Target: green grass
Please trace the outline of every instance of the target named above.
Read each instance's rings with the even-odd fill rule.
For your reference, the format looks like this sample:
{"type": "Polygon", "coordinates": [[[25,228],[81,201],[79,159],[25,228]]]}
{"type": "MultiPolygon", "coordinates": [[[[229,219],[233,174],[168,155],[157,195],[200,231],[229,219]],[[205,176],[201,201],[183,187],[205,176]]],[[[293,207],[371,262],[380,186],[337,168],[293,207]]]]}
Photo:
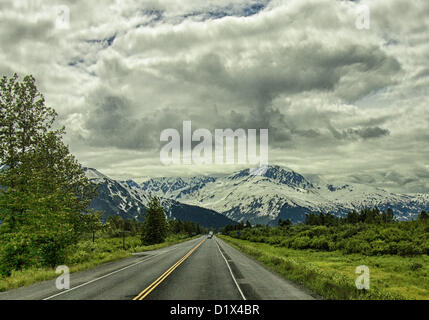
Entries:
{"type": "Polygon", "coordinates": [[[326,299],[384,299],[410,299],[429,300],[429,256],[421,255],[414,257],[404,257],[393,255],[367,256],[360,254],[345,254],[339,251],[332,251],[298,250],[262,243],[252,242],[224,236],[219,236],[236,248],[260,261],[268,267],[284,276],[284,277],[302,285],[326,299]],[[365,265],[370,268],[370,289],[366,291],[356,290],[355,281],[358,276],[355,272],[356,266],[365,265]]]}
{"type": "MultiPolygon", "coordinates": [[[[167,238],[165,242],[158,244],[146,246],[141,245],[140,237],[127,237],[126,242],[125,251],[123,248],[122,238],[97,238],[94,244],[91,240],[81,241],[70,249],[70,253],[65,264],[69,267],[71,273],[86,270],[107,262],[109,262],[128,257],[134,252],[138,252],[155,250],[192,239],[184,235],[175,235],[167,238]]],[[[41,281],[52,279],[58,276],[55,272],[55,268],[35,268],[16,271],[13,271],[11,276],[4,278],[0,277],[0,291],[6,291],[11,289],[29,285],[41,281]]]]}

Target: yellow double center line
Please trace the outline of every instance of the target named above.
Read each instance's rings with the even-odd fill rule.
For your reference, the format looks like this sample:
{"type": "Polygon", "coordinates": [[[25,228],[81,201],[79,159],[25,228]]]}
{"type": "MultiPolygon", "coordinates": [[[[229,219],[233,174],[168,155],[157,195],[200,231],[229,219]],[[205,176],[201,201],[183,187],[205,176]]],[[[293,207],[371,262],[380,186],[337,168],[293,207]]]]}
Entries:
{"type": "Polygon", "coordinates": [[[183,257],[178,261],[164,273],[156,280],[149,286],[140,293],[140,294],[133,298],[133,300],[142,300],[148,295],[163,281],[182,263],[200,246],[204,243],[206,239],[205,239],[200,242],[194,247],[183,257]]]}

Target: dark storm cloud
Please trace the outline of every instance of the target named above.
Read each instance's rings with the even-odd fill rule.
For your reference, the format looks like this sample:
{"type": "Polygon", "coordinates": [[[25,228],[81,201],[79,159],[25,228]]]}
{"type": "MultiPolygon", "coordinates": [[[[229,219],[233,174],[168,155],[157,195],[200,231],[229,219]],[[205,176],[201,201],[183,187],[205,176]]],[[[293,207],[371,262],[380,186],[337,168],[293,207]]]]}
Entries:
{"type": "Polygon", "coordinates": [[[150,149],[159,148],[160,144],[159,138],[160,132],[166,128],[166,126],[179,129],[182,124],[179,120],[179,115],[176,110],[165,108],[161,111],[162,115],[150,114],[140,117],[132,115],[132,108],[133,102],[124,97],[118,96],[102,96],[100,99],[93,97],[95,101],[94,108],[90,110],[84,125],[90,133],[85,140],[92,146],[101,147],[114,147],[120,149],[132,149],[140,151],[150,149]]]}
{"type": "MultiPolygon", "coordinates": [[[[226,56],[221,53],[208,53],[193,61],[179,60],[167,66],[163,64],[158,67],[179,81],[188,83],[196,87],[205,84],[210,91],[207,95],[226,95],[233,101],[245,106],[244,110],[239,110],[214,117],[210,112],[206,112],[205,127],[210,128],[270,128],[270,142],[280,146],[286,141],[290,141],[295,133],[305,137],[312,137],[320,135],[314,128],[296,128],[293,123],[293,119],[287,119],[280,109],[288,108],[285,106],[277,108],[272,106],[273,101],[280,96],[286,96],[304,92],[320,91],[335,92],[342,79],[342,70],[347,67],[355,67],[360,74],[363,82],[374,73],[380,78],[376,86],[386,86],[391,83],[391,78],[400,70],[399,63],[381,51],[373,48],[364,49],[352,44],[333,52],[326,44],[317,42],[310,45],[298,45],[285,48],[272,48],[265,50],[257,49],[253,54],[259,58],[251,64],[244,67],[231,66],[231,59],[239,64],[239,56],[226,56]]],[[[370,127],[361,129],[349,129],[340,134],[344,137],[359,137],[367,139],[388,134],[389,132],[377,127],[370,127]]],[[[376,87],[364,86],[360,88],[359,95],[354,91],[355,98],[373,91],[376,87]]],[[[191,118],[191,112],[184,114],[184,118],[191,118]]],[[[347,95],[345,89],[339,89],[342,95],[347,95]]]]}
{"type": "Polygon", "coordinates": [[[388,129],[384,129],[379,127],[367,127],[369,128],[355,129],[350,129],[351,134],[353,134],[365,139],[379,138],[380,137],[387,136],[391,133],[388,129]]]}
{"type": "Polygon", "coordinates": [[[169,128],[181,129],[183,120],[192,120],[192,128],[221,129],[269,129],[270,161],[284,163],[304,172],[325,174],[336,179],[353,175],[352,180],[381,185],[397,190],[420,191],[428,187],[427,113],[429,48],[427,39],[429,2],[417,1],[412,4],[404,0],[381,1],[275,0],[270,1],[246,0],[149,0],[144,2],[132,0],[93,2],[78,0],[68,3],[71,13],[70,30],[55,29],[55,1],[32,1],[38,5],[19,7],[12,0],[0,3],[0,73],[34,74],[50,105],[57,109],[61,124],[66,125],[70,147],[86,164],[101,170],[116,167],[124,174],[156,174],[166,169],[159,166],[159,136],[162,130],[169,128]],[[370,30],[355,28],[356,10],[361,4],[370,7],[371,21],[370,30]],[[144,153],[145,158],[136,165],[136,158],[144,153]],[[367,150],[377,150],[377,157],[369,155],[367,150]],[[150,172],[144,168],[150,162],[150,172]]]}
{"type": "Polygon", "coordinates": [[[378,138],[389,135],[390,131],[389,130],[378,127],[366,127],[368,128],[352,129],[348,129],[345,133],[346,135],[354,137],[355,136],[359,137],[363,139],[369,139],[378,138]]]}
{"type": "MultiPolygon", "coordinates": [[[[273,99],[282,94],[293,94],[301,92],[315,90],[334,91],[346,74],[344,70],[349,68],[362,78],[356,80],[352,89],[342,88],[338,89],[340,96],[359,98],[378,88],[387,86],[392,83],[392,77],[401,70],[399,62],[395,58],[387,56],[381,49],[359,44],[345,44],[333,51],[329,44],[316,40],[312,43],[308,44],[295,43],[289,46],[270,47],[266,49],[258,48],[252,48],[254,59],[249,65],[240,66],[240,55],[228,56],[221,52],[202,55],[195,61],[177,61],[177,67],[171,70],[178,79],[194,83],[205,83],[225,90],[247,102],[252,101],[260,108],[266,107],[273,99]],[[372,80],[375,75],[379,82],[375,85],[368,84],[360,86],[360,83],[372,80]],[[238,66],[229,66],[233,60],[238,66]]],[[[237,53],[241,48],[237,44],[237,53]]]]}

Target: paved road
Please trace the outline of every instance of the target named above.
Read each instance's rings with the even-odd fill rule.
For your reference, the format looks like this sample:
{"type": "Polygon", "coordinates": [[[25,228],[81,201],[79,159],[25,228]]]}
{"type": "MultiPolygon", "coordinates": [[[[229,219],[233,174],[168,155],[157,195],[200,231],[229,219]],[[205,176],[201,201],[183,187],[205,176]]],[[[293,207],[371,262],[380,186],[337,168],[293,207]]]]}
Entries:
{"type": "Polygon", "coordinates": [[[8,291],[0,294],[0,300],[12,299],[87,300],[129,300],[134,299],[181,300],[256,300],[260,299],[281,300],[307,300],[314,299],[313,295],[305,290],[287,281],[216,237],[209,239],[203,237],[158,250],[142,253],[126,259],[104,264],[93,269],[71,274],[70,279],[70,290],[60,291],[56,289],[55,280],[46,281],[29,286],[8,291]]]}

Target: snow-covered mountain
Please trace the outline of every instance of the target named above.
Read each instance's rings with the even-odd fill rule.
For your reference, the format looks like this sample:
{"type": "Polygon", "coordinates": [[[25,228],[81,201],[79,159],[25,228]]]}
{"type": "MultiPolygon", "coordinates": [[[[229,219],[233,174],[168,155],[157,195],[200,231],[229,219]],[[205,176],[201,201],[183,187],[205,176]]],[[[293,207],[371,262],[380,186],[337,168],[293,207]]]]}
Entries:
{"type": "MultiPolygon", "coordinates": [[[[147,205],[151,197],[147,195],[137,183],[131,180],[123,182],[117,181],[112,179],[92,168],[84,168],[85,174],[90,181],[97,186],[98,195],[91,203],[90,208],[104,212],[103,217],[105,221],[109,215],[116,214],[126,219],[134,218],[139,220],[143,220],[147,205]]],[[[218,228],[234,222],[226,217],[212,210],[192,205],[181,203],[175,200],[165,198],[161,196],[160,199],[168,218],[177,219],[184,221],[191,221],[199,224],[202,226],[210,228],[218,228]]]]}
{"type": "Polygon", "coordinates": [[[429,195],[425,194],[414,195],[396,194],[371,186],[359,184],[332,184],[327,182],[315,175],[306,177],[288,168],[277,166],[269,166],[258,175],[254,175],[249,168],[229,175],[214,177],[203,176],[187,178],[156,178],[148,180],[141,184],[140,188],[149,195],[157,195],[189,204],[199,206],[217,211],[236,221],[244,221],[248,220],[252,223],[275,224],[278,219],[290,219],[295,222],[302,222],[305,218],[305,214],[311,212],[330,212],[337,215],[345,215],[351,210],[356,209],[377,207],[382,210],[392,208],[398,219],[406,220],[415,218],[423,209],[427,210],[429,206],[429,195]]]}
{"type": "Polygon", "coordinates": [[[146,205],[149,201],[149,198],[141,191],[132,188],[125,184],[121,183],[106,176],[92,168],[84,168],[85,174],[90,181],[97,186],[98,195],[91,203],[90,207],[93,209],[102,211],[106,213],[105,218],[109,215],[114,214],[120,215],[122,217],[128,219],[135,218],[141,220],[146,210],[146,205]]]}

